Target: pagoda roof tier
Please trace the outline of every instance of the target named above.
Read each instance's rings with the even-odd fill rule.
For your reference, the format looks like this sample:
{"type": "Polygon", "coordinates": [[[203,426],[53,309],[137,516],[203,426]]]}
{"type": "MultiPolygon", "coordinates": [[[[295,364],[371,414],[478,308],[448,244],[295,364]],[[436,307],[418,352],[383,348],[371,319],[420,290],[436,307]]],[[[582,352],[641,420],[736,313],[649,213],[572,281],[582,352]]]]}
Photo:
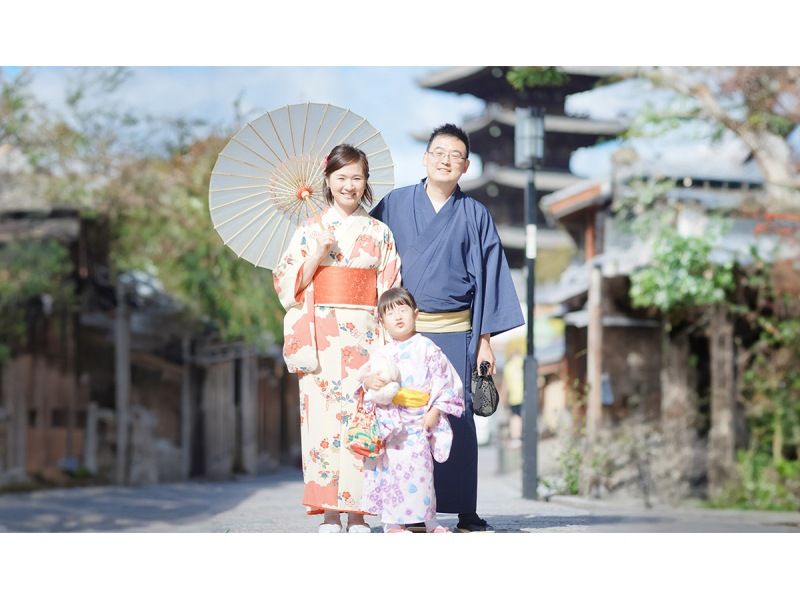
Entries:
{"type": "MultiPolygon", "coordinates": [[[[553,134],[563,133],[572,134],[580,134],[590,136],[617,136],[623,133],[627,127],[621,122],[612,120],[598,120],[586,118],[561,115],[551,115],[545,114],[544,124],[546,133],[553,134]]],[[[463,127],[468,134],[472,134],[496,125],[504,127],[516,128],[516,111],[496,103],[490,103],[482,113],[474,117],[465,119],[463,127]]]]}
{"type": "MultiPolygon", "coordinates": [[[[571,156],[575,150],[595,144],[604,137],[609,138],[618,137],[626,128],[621,122],[596,120],[558,115],[545,115],[546,147],[542,170],[569,170],[571,156]]],[[[472,152],[480,156],[484,161],[511,166],[514,162],[516,116],[513,110],[505,108],[497,104],[490,104],[481,115],[465,120],[463,127],[470,137],[472,152]]]]}
{"type": "MultiPolygon", "coordinates": [[[[502,166],[492,163],[488,163],[484,165],[482,174],[476,178],[463,181],[459,184],[464,192],[471,193],[484,188],[491,184],[498,185],[518,190],[524,190],[527,184],[527,171],[507,166],[502,166]]],[[[549,192],[573,185],[584,180],[584,179],[568,172],[543,170],[535,170],[534,181],[538,192],[549,192]]]]}
{"type": "MultiPolygon", "coordinates": [[[[575,250],[575,245],[569,235],[562,230],[546,229],[539,227],[537,233],[537,249],[539,256],[548,260],[551,267],[557,265],[550,260],[556,256],[571,255],[575,250]]],[[[502,243],[509,267],[513,269],[518,268],[524,268],[526,263],[525,236],[525,229],[521,227],[496,224],[497,231],[502,243]]]]}
{"type": "MultiPolygon", "coordinates": [[[[624,132],[626,128],[625,124],[619,121],[607,120],[599,120],[561,115],[551,115],[545,114],[545,132],[551,135],[556,134],[583,135],[591,137],[607,136],[612,137],[618,136],[624,132]]],[[[482,113],[464,120],[463,128],[470,136],[485,133],[494,138],[498,135],[492,135],[490,130],[492,126],[496,126],[503,130],[510,130],[513,140],[513,131],[516,125],[516,114],[513,110],[496,103],[490,103],[482,113]]],[[[428,142],[430,131],[420,131],[412,135],[417,141],[428,142]]]]}
{"type": "Polygon", "coordinates": [[[533,104],[545,107],[548,112],[563,114],[563,102],[566,95],[588,90],[594,87],[598,80],[618,73],[617,67],[584,67],[578,66],[556,67],[569,76],[569,80],[562,85],[546,86],[517,91],[506,81],[506,74],[511,68],[504,66],[480,66],[478,67],[453,67],[434,72],[418,79],[417,83],[424,88],[463,94],[470,94],[490,102],[497,102],[507,105],[533,104]]]}
{"type": "MultiPolygon", "coordinates": [[[[482,203],[490,212],[494,221],[497,226],[518,226],[525,222],[525,212],[524,191],[492,183],[471,193],[473,197],[482,203]]],[[[548,220],[537,204],[534,221],[541,228],[556,228],[553,222],[548,220]]]]}
{"type": "MultiPolygon", "coordinates": [[[[497,233],[500,238],[509,268],[524,268],[526,260],[525,253],[525,228],[497,225],[497,233]]],[[[568,234],[561,230],[545,229],[539,228],[536,235],[536,246],[540,257],[557,254],[571,253],[575,251],[575,246],[568,234]]]]}
{"type": "MultiPolygon", "coordinates": [[[[525,171],[489,165],[482,176],[477,179],[462,181],[461,187],[464,192],[469,194],[486,206],[497,225],[519,225],[525,221],[525,211],[524,190],[527,183],[527,175],[525,171]]],[[[537,202],[534,220],[540,228],[556,228],[554,221],[548,218],[538,204],[545,193],[582,179],[566,173],[559,172],[537,171],[534,176],[537,189],[537,202]]]]}
{"type": "MultiPolygon", "coordinates": [[[[538,228],[536,238],[536,244],[538,249],[566,249],[573,248],[574,244],[570,236],[560,229],[548,229],[538,228]]],[[[503,225],[497,225],[497,229],[502,243],[505,250],[524,250],[526,245],[526,232],[525,227],[521,226],[503,225]]]]}

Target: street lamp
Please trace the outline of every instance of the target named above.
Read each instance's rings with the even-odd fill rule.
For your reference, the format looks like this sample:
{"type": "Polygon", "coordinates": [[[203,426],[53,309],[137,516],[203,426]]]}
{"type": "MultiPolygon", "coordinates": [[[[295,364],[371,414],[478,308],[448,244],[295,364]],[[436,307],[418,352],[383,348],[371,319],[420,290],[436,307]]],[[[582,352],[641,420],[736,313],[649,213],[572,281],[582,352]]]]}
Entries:
{"type": "Polygon", "coordinates": [[[534,328],[536,237],[536,207],[535,168],[543,162],[545,133],[544,124],[544,111],[538,107],[516,108],[515,143],[515,167],[527,169],[527,182],[525,190],[526,250],[527,282],[527,348],[524,367],[523,448],[523,478],[522,482],[523,498],[537,499],[538,472],[537,459],[538,431],[537,427],[538,405],[538,368],[534,351],[534,328]]]}

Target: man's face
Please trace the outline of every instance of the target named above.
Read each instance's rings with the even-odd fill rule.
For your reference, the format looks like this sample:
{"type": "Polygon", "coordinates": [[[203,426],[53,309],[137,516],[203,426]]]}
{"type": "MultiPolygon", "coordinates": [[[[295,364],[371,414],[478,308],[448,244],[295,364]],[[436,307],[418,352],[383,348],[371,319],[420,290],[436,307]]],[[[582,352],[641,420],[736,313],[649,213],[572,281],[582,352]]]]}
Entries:
{"type": "Polygon", "coordinates": [[[438,183],[455,185],[463,174],[467,172],[469,161],[466,157],[466,145],[456,137],[445,135],[437,135],[431,142],[429,150],[424,154],[423,164],[426,168],[429,181],[438,183]]]}

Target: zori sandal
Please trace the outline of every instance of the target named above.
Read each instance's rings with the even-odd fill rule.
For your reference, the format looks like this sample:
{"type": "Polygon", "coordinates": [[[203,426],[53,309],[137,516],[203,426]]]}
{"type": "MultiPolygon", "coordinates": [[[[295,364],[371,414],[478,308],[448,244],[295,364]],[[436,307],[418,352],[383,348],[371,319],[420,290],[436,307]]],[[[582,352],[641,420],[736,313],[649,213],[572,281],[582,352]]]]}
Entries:
{"type": "Polygon", "coordinates": [[[318,533],[341,533],[343,527],[339,524],[324,523],[320,525],[319,524],[318,533]]]}

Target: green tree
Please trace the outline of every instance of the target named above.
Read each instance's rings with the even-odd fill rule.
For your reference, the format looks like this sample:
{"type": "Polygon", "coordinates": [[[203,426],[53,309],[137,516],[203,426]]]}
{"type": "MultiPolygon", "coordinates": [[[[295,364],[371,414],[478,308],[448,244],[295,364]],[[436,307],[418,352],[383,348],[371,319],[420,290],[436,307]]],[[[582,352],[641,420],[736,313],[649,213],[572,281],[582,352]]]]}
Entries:
{"type": "Polygon", "coordinates": [[[282,338],[282,324],[283,312],[273,288],[271,272],[240,259],[222,243],[211,223],[207,200],[209,178],[214,163],[225,142],[222,137],[210,137],[193,143],[185,153],[177,154],[168,159],[157,158],[144,161],[133,167],[117,190],[125,199],[128,208],[113,217],[114,237],[112,260],[120,270],[139,269],[158,277],[167,291],[177,297],[195,316],[212,321],[225,339],[242,338],[252,342],[273,342],[282,338]]]}
{"type": "Polygon", "coordinates": [[[510,85],[516,90],[521,91],[525,89],[543,86],[558,86],[566,84],[569,80],[569,75],[555,67],[535,67],[527,66],[525,67],[513,67],[507,72],[506,78],[510,85]]]}
{"type": "Polygon", "coordinates": [[[800,121],[800,67],[643,67],[632,69],[624,73],[625,77],[646,79],[659,87],[672,90],[677,95],[671,106],[660,111],[649,110],[639,115],[638,124],[658,122],[664,123],[695,120],[704,121],[716,126],[718,132],[727,129],[736,135],[749,149],[764,178],[766,192],[760,199],[763,207],[771,211],[786,212],[800,212],[800,157],[793,152],[787,137],[800,121]]]}
{"type": "Polygon", "coordinates": [[[72,268],[67,251],[58,242],[50,240],[35,240],[26,242],[21,241],[0,245],[0,364],[8,358],[14,345],[23,340],[29,311],[35,305],[37,309],[42,302],[50,302],[58,306],[71,306],[74,300],[74,289],[70,279],[72,268]]]}
{"type": "MultiPolygon", "coordinates": [[[[200,136],[201,121],[182,119],[167,120],[127,108],[118,96],[132,75],[127,69],[79,69],[67,87],[64,110],[58,111],[41,103],[32,91],[34,72],[24,71],[11,78],[0,71],[0,158],[13,154],[22,157],[22,165],[6,176],[30,196],[53,205],[76,207],[83,215],[107,218],[113,228],[112,263],[116,271],[139,268],[159,278],[166,290],[180,300],[194,316],[212,325],[223,338],[265,342],[281,339],[282,311],[275,296],[270,273],[240,260],[223,244],[212,227],[207,206],[208,183],[215,158],[229,132],[200,136]]],[[[18,292],[9,289],[9,297],[18,292]]]]}
{"type": "Polygon", "coordinates": [[[696,307],[705,307],[724,302],[727,294],[735,287],[733,262],[714,264],[710,258],[714,236],[684,236],[669,227],[659,231],[654,241],[653,258],[649,264],[631,275],[630,296],[635,307],[654,307],[665,314],[696,307]]]}

